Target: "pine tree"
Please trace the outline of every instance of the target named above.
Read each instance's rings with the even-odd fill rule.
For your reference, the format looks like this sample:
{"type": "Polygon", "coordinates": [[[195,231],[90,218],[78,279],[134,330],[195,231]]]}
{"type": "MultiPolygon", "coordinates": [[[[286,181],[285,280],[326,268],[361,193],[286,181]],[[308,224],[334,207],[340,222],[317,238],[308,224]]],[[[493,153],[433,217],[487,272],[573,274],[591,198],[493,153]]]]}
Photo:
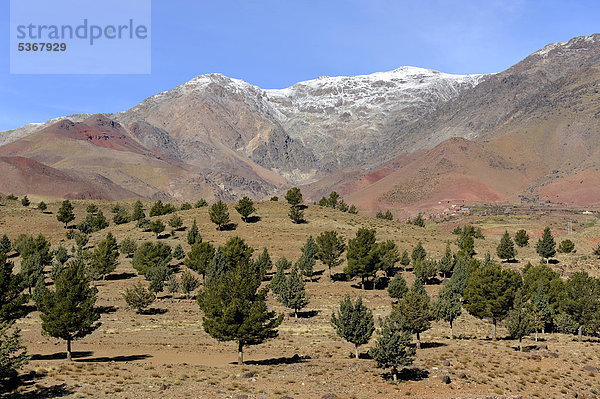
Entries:
{"type": "Polygon", "coordinates": [[[47,209],[47,205],[44,201],[40,201],[40,204],[39,202],[37,209],[38,207],[38,210],[42,211],[43,214],[47,209]]]}
{"type": "Polygon", "coordinates": [[[304,215],[304,211],[298,206],[293,205],[295,206],[291,206],[288,215],[292,221],[292,222],[296,224],[300,224],[305,222],[304,215]]]}
{"type": "Polygon", "coordinates": [[[73,340],[87,336],[99,327],[100,314],[95,308],[97,289],[90,286],[90,282],[85,273],[83,261],[76,259],[69,263],[54,282],[55,290],[46,290],[37,306],[41,313],[42,329],[44,333],[56,338],[67,340],[67,360],[72,361],[71,344],[73,340]]]}
{"type": "Polygon", "coordinates": [[[361,277],[361,287],[365,290],[365,278],[375,274],[376,259],[373,252],[376,243],[375,230],[364,228],[360,228],[357,232],[355,238],[349,240],[348,244],[347,261],[347,265],[343,272],[351,278],[357,277],[361,277]]]}
{"type": "Polygon", "coordinates": [[[411,333],[401,329],[396,321],[391,316],[379,321],[381,326],[378,332],[375,346],[369,350],[369,354],[376,362],[378,367],[385,368],[391,368],[393,381],[397,382],[397,375],[399,367],[411,365],[414,360],[415,349],[410,346],[411,340],[411,333]]]}
{"type": "Polygon", "coordinates": [[[134,240],[129,237],[126,237],[121,243],[119,247],[121,253],[127,257],[128,257],[132,256],[137,248],[137,244],[134,240]]]}
{"type": "Polygon", "coordinates": [[[230,223],[230,219],[228,210],[227,206],[223,201],[219,200],[219,201],[212,205],[209,210],[209,214],[211,222],[217,225],[217,230],[221,231],[224,227],[230,223]]]}
{"type": "Polygon", "coordinates": [[[167,289],[169,293],[174,294],[180,291],[180,285],[178,280],[175,275],[171,275],[167,281],[167,289]]]}
{"type": "Polygon", "coordinates": [[[572,318],[578,324],[578,340],[581,341],[584,329],[591,331],[597,331],[600,324],[600,281],[588,275],[587,272],[576,272],[565,282],[565,297],[561,304],[562,310],[572,318]]]}
{"type": "Polygon", "coordinates": [[[187,243],[190,245],[194,245],[194,244],[202,242],[202,238],[199,232],[198,228],[195,217],[192,226],[188,232],[187,235],[187,243]]]}
{"type": "Polygon", "coordinates": [[[173,258],[180,260],[184,258],[185,258],[186,255],[180,243],[175,248],[173,252],[173,258]]]}
{"type": "Polygon", "coordinates": [[[427,253],[422,244],[420,240],[417,245],[413,248],[411,259],[413,263],[413,265],[419,260],[423,260],[427,257],[427,253]]]}
{"type": "Polygon", "coordinates": [[[436,321],[443,320],[449,323],[450,327],[450,336],[452,340],[454,338],[453,329],[453,322],[462,314],[462,308],[461,295],[453,283],[450,281],[444,285],[444,286],[440,291],[436,300],[433,305],[433,315],[436,321]]]}
{"type": "Polygon", "coordinates": [[[5,254],[9,253],[12,249],[12,244],[10,240],[5,233],[0,240],[0,253],[5,253],[5,254]]]}
{"type": "Polygon", "coordinates": [[[316,263],[317,246],[311,234],[308,238],[304,245],[301,249],[301,255],[296,264],[296,265],[305,277],[307,277],[312,280],[314,272],[314,267],[316,263]]]}
{"type": "Polygon", "coordinates": [[[331,322],[338,336],[355,345],[355,354],[357,360],[359,357],[358,347],[368,343],[374,331],[374,320],[372,312],[362,302],[362,298],[359,296],[354,304],[348,295],[340,304],[339,311],[332,313],[331,322]]]}
{"type": "Polygon", "coordinates": [[[144,207],[141,201],[137,200],[134,204],[133,209],[133,211],[131,219],[134,220],[138,221],[146,218],[145,212],[144,211],[144,207]]]}
{"type": "Polygon", "coordinates": [[[99,210],[97,205],[93,203],[90,203],[86,208],[86,212],[90,214],[96,214],[98,211],[99,210]]]}
{"type": "Polygon", "coordinates": [[[544,333],[546,324],[551,322],[554,314],[552,307],[550,305],[548,295],[544,289],[544,284],[540,281],[537,286],[536,290],[531,298],[531,309],[533,325],[535,332],[535,340],[538,341],[538,333],[540,330],[544,333]]]}
{"type": "Polygon", "coordinates": [[[189,298],[190,293],[192,293],[195,289],[199,287],[200,283],[198,279],[190,272],[186,269],[181,276],[181,282],[180,286],[181,286],[182,293],[186,295],[186,298],[189,298]]]}
{"type": "Polygon", "coordinates": [[[285,288],[286,280],[285,270],[291,266],[291,264],[285,257],[281,257],[275,264],[276,272],[271,281],[269,285],[271,290],[277,295],[281,294],[285,288]]]}
{"type": "Polygon", "coordinates": [[[520,247],[524,247],[528,245],[530,237],[524,229],[521,229],[516,232],[514,242],[515,240],[516,245],[520,247]]]}
{"type": "Polygon", "coordinates": [[[152,221],[150,225],[150,230],[154,233],[155,233],[157,238],[159,237],[161,233],[165,230],[165,226],[163,222],[159,219],[152,221]]]}
{"type": "Polygon", "coordinates": [[[138,247],[134,254],[132,261],[132,265],[140,275],[146,275],[149,270],[155,267],[166,266],[168,265],[172,258],[172,250],[170,246],[161,242],[154,243],[150,242],[145,242],[138,247]]]}
{"type": "Polygon", "coordinates": [[[391,316],[398,324],[401,329],[417,335],[417,349],[421,349],[420,334],[430,328],[430,323],[432,319],[432,311],[430,299],[425,290],[421,281],[417,279],[408,291],[393,307],[391,316]]]}
{"type": "Polygon", "coordinates": [[[94,271],[94,274],[102,277],[103,281],[108,273],[109,274],[115,270],[119,263],[118,260],[119,252],[117,243],[112,233],[108,233],[105,239],[98,244],[91,256],[90,268],[94,271]]]}
{"type": "Polygon", "coordinates": [[[18,319],[26,314],[26,310],[24,306],[28,299],[22,292],[23,288],[23,280],[21,274],[13,274],[14,263],[8,261],[5,253],[0,251],[0,322],[11,322],[18,319]]]}
{"type": "Polygon", "coordinates": [[[395,271],[395,265],[400,259],[396,245],[392,240],[388,240],[383,242],[377,243],[374,249],[374,255],[377,262],[374,269],[384,271],[387,277],[392,276],[395,271]]]}
{"type": "Polygon", "coordinates": [[[593,254],[597,256],[600,260],[600,244],[598,244],[598,246],[593,250],[593,254]]]}
{"type": "Polygon", "coordinates": [[[440,259],[439,264],[439,270],[442,274],[445,280],[453,271],[455,266],[455,260],[450,248],[450,244],[447,243],[444,256],[440,259]]]}
{"type": "Polygon", "coordinates": [[[332,191],[329,196],[328,200],[327,200],[329,208],[330,207],[336,209],[337,207],[340,196],[339,195],[336,191],[332,191]]]}
{"type": "Polygon", "coordinates": [[[21,200],[21,202],[24,207],[28,207],[30,204],[31,203],[26,194],[21,200]]]}
{"type": "Polygon", "coordinates": [[[521,289],[517,289],[514,300],[513,307],[508,313],[507,323],[507,327],[511,336],[511,337],[519,339],[519,351],[522,351],[522,338],[533,331],[534,327],[531,313],[527,306],[524,296],[522,293],[521,289]]]}
{"type": "Polygon", "coordinates": [[[156,298],[155,293],[147,289],[141,281],[139,281],[133,285],[125,290],[122,294],[125,301],[129,308],[135,309],[138,314],[143,314],[148,307],[153,303],[156,298]]]}
{"type": "Polygon", "coordinates": [[[210,284],[214,281],[218,280],[230,269],[223,254],[222,247],[216,249],[213,257],[207,265],[206,268],[206,273],[204,279],[204,285],[206,286],[210,284]]]}
{"type": "Polygon", "coordinates": [[[466,235],[461,241],[460,250],[459,249],[459,254],[467,257],[473,257],[476,253],[474,249],[474,237],[470,235],[466,235]]]}
{"type": "Polygon", "coordinates": [[[550,228],[546,227],[542,236],[538,241],[536,247],[536,251],[541,257],[541,258],[546,260],[546,263],[549,263],[549,258],[553,257],[556,253],[556,244],[551,232],[550,228]]]}
{"type": "Polygon", "coordinates": [[[68,226],[68,223],[74,220],[75,216],[73,210],[73,206],[69,200],[64,200],[61,205],[57,213],[57,220],[65,224],[65,228],[69,227],[68,226]]]}
{"type": "Polygon", "coordinates": [[[299,205],[302,201],[302,194],[299,188],[295,187],[289,190],[288,190],[285,197],[289,204],[293,206],[295,206],[299,205]]]}
{"type": "Polygon", "coordinates": [[[394,299],[399,299],[403,296],[408,292],[408,287],[405,279],[400,275],[402,274],[397,274],[390,282],[387,289],[389,296],[394,299]]]}
{"type": "Polygon", "coordinates": [[[410,261],[411,261],[407,250],[404,250],[400,259],[400,264],[404,267],[408,267],[406,266],[410,265],[410,261]]]}
{"type": "Polygon", "coordinates": [[[180,210],[184,211],[182,210],[190,210],[192,209],[192,205],[190,203],[186,202],[185,202],[181,205],[180,210]]]}
{"type": "Polygon", "coordinates": [[[168,224],[170,225],[169,226],[176,230],[179,230],[183,225],[183,221],[181,217],[175,214],[169,219],[168,224]]]}
{"type": "Polygon", "coordinates": [[[244,222],[248,222],[248,217],[253,213],[257,210],[256,209],[253,202],[249,197],[245,196],[243,198],[239,200],[237,206],[235,207],[236,211],[240,214],[242,219],[244,222]]]}
{"type": "Polygon", "coordinates": [[[259,344],[278,335],[277,328],[283,320],[283,315],[276,316],[274,312],[268,310],[266,303],[268,288],[260,288],[262,278],[258,270],[249,262],[238,264],[219,278],[212,281],[201,290],[198,295],[198,302],[200,309],[204,312],[203,325],[204,330],[212,337],[220,341],[236,341],[238,345],[238,364],[243,364],[243,350],[245,346],[259,344]]]}
{"type": "Polygon", "coordinates": [[[351,205],[348,211],[348,213],[353,214],[358,214],[358,211],[355,205],[351,205]]]}
{"type": "Polygon", "coordinates": [[[19,328],[13,328],[14,321],[4,321],[0,320],[0,388],[4,388],[10,386],[18,374],[18,370],[28,363],[30,357],[27,355],[26,348],[23,344],[19,328]]]}
{"type": "Polygon", "coordinates": [[[117,204],[113,209],[114,216],[113,217],[113,221],[116,225],[123,224],[130,222],[132,220],[127,210],[123,205],[117,204]]]}
{"type": "Polygon", "coordinates": [[[493,332],[493,339],[496,340],[496,330],[497,322],[503,320],[507,315],[512,306],[516,290],[521,286],[521,276],[515,271],[508,269],[502,269],[499,265],[491,263],[490,265],[481,267],[470,273],[467,279],[466,286],[463,297],[465,309],[472,315],[481,319],[487,318],[491,319],[494,327],[493,332]]]}
{"type": "Polygon", "coordinates": [[[265,247],[255,262],[255,266],[259,269],[260,272],[263,277],[263,279],[267,272],[271,270],[273,266],[273,263],[266,247],[265,247]]]}
{"type": "Polygon", "coordinates": [[[208,206],[208,204],[206,200],[202,198],[198,200],[194,205],[195,208],[199,208],[208,206]]]}
{"type": "Polygon", "coordinates": [[[37,238],[23,236],[23,238],[15,243],[15,248],[22,258],[20,275],[22,275],[24,284],[28,289],[30,295],[32,289],[35,285],[40,277],[43,273],[45,267],[51,265],[52,261],[52,255],[50,251],[50,243],[46,240],[44,236],[40,234],[37,238]]]}
{"type": "Polygon", "coordinates": [[[341,256],[345,250],[345,244],[343,238],[339,236],[336,231],[325,231],[318,236],[316,240],[317,244],[317,250],[316,257],[324,264],[328,267],[330,280],[331,278],[331,269],[342,263],[341,256]]]}
{"type": "Polygon", "coordinates": [[[432,259],[422,259],[416,261],[413,266],[413,271],[417,279],[419,279],[424,282],[428,282],[429,281],[438,275],[438,269],[439,271],[438,265],[436,261],[432,259]]]}
{"type": "Polygon", "coordinates": [[[497,254],[499,258],[508,261],[515,258],[516,254],[516,251],[514,247],[514,244],[508,232],[509,231],[505,231],[504,235],[503,235],[499,244],[497,247],[497,254]]]}
{"type": "Polygon", "coordinates": [[[415,220],[414,220],[413,224],[416,226],[424,228],[425,226],[425,222],[421,214],[419,213],[415,220]]]}
{"type": "Polygon", "coordinates": [[[309,294],[306,291],[305,285],[302,274],[298,268],[294,267],[286,279],[278,296],[280,303],[294,311],[294,316],[298,318],[298,311],[302,309],[308,305],[310,298],[309,294]]]}
{"type": "Polygon", "coordinates": [[[572,240],[566,239],[562,241],[561,241],[558,247],[558,252],[561,253],[570,253],[574,252],[575,248],[575,245],[572,240]]]}

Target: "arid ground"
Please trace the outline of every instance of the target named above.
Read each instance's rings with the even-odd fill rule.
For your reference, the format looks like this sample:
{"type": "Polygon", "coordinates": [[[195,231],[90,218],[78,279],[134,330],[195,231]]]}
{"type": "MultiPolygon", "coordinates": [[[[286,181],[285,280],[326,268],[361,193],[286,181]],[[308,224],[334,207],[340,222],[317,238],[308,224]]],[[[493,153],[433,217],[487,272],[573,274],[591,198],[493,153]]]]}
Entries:
{"type": "MultiPolygon", "coordinates": [[[[89,336],[73,343],[74,362],[67,362],[64,341],[42,335],[39,314],[34,311],[18,322],[32,361],[24,368],[25,384],[7,397],[42,398],[46,397],[185,398],[390,398],[569,397],[590,398],[600,396],[600,341],[594,337],[576,343],[576,337],[560,334],[541,334],[537,343],[531,335],[524,340],[525,351],[519,353],[516,340],[507,339],[507,330],[500,324],[498,341],[491,341],[492,324],[463,313],[454,326],[455,339],[451,339],[448,323],[438,322],[422,335],[423,348],[418,350],[414,364],[402,372],[399,384],[391,384],[385,370],[379,369],[367,354],[368,344],[361,348],[361,360],[352,359],[353,346],[336,336],[329,319],[344,295],[361,296],[376,317],[390,313],[392,301],[385,290],[360,290],[356,281],[330,281],[326,269],[318,262],[316,281],[306,283],[312,301],[297,320],[269,294],[270,308],[286,315],[276,338],[246,350],[244,366],[237,366],[236,343],[219,342],[207,335],[202,328],[202,314],[194,299],[187,299],[179,294],[160,293],[149,314],[138,314],[128,309],[121,295],[124,289],[140,279],[128,259],[121,255],[119,268],[105,280],[94,283],[99,289],[98,305],[103,307],[102,326],[89,336]]],[[[232,231],[217,231],[209,220],[207,207],[178,212],[188,228],[196,217],[203,239],[218,245],[237,234],[258,251],[267,246],[274,261],[283,256],[295,261],[306,238],[326,230],[336,230],[348,240],[362,225],[376,229],[378,240],[393,239],[401,250],[410,250],[420,240],[431,255],[439,259],[448,240],[456,252],[454,227],[468,223],[482,228],[486,240],[476,240],[477,258],[489,251],[495,256],[495,249],[505,228],[512,234],[521,227],[528,230],[534,243],[545,226],[550,226],[559,239],[567,234],[567,221],[572,220],[574,232],[568,237],[576,243],[576,254],[558,254],[558,263],[551,265],[566,278],[575,271],[583,270],[600,277],[600,262],[590,254],[600,240],[600,228],[594,215],[583,215],[580,210],[514,211],[510,214],[498,216],[472,215],[419,228],[400,221],[389,221],[353,215],[311,205],[305,211],[307,223],[296,225],[288,219],[288,204],[281,202],[262,202],[257,204],[258,223],[243,223],[230,205],[230,213],[237,228],[232,231]]],[[[0,207],[0,232],[13,239],[21,233],[46,235],[56,248],[62,241],[69,249],[73,243],[66,240],[64,226],[55,219],[59,201],[50,201],[47,214],[12,201],[0,207]]],[[[111,221],[110,227],[91,235],[89,246],[95,245],[110,230],[119,241],[129,236],[141,242],[155,239],[155,234],[142,232],[133,222],[116,226],[111,221]]],[[[538,263],[539,259],[531,242],[528,248],[519,248],[518,262],[506,265],[520,270],[528,261],[538,263]]],[[[179,243],[188,251],[185,231],[180,231],[174,236],[162,240],[174,246],[179,243]]],[[[88,201],[75,202],[77,220],[82,220],[88,201]]],[[[112,203],[97,202],[108,218],[112,203]]],[[[440,284],[425,287],[434,299],[440,284]]],[[[402,274],[410,284],[414,279],[411,271],[402,274]]],[[[342,273],[343,264],[333,272],[342,273]]],[[[31,198],[35,205],[41,198],[31,198]]]]}

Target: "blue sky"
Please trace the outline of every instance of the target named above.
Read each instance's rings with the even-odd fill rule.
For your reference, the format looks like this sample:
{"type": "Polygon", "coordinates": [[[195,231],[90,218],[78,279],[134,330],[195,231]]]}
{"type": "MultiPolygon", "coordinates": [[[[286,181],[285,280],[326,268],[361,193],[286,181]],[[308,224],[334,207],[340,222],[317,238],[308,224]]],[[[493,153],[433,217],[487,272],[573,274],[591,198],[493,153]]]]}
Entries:
{"type": "Polygon", "coordinates": [[[215,72],[244,80],[264,88],[279,88],[323,75],[354,75],[394,69],[404,65],[424,67],[451,73],[486,73],[504,70],[546,44],[599,31],[600,1],[513,0],[455,1],[443,0],[398,1],[384,0],[258,0],[254,1],[152,0],[152,74],[145,75],[10,75],[9,70],[9,0],[0,0],[3,8],[0,13],[0,29],[5,35],[0,42],[0,52],[6,56],[0,58],[0,130],[14,128],[30,122],[39,122],[59,116],[76,113],[117,112],[133,106],[149,96],[172,88],[200,74],[215,72]]]}

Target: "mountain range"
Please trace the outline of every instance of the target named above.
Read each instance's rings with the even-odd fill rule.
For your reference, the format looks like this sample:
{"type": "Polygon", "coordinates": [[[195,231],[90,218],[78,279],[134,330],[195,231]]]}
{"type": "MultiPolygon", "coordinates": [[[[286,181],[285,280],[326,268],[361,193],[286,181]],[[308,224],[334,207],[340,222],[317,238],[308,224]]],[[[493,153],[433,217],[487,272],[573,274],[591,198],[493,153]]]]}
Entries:
{"type": "Polygon", "coordinates": [[[201,75],[167,92],[160,93],[121,113],[69,116],[0,133],[0,192],[6,193],[117,200],[134,197],[186,201],[199,198],[232,200],[248,195],[259,200],[277,194],[297,184],[311,201],[335,190],[367,213],[382,209],[432,209],[450,201],[494,202],[545,201],[585,205],[600,205],[600,139],[598,130],[600,114],[600,35],[596,34],[549,45],[501,73],[482,75],[454,75],[413,67],[402,67],[392,71],[359,76],[321,77],[282,89],[265,89],[218,74],[201,75]]]}

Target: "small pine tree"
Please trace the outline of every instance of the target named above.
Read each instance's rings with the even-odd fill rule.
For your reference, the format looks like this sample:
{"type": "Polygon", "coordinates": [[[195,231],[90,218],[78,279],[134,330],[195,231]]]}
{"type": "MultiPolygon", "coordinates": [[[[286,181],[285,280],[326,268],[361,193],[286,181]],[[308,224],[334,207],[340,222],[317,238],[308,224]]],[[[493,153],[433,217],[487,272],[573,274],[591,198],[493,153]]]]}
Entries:
{"type": "Polygon", "coordinates": [[[202,238],[200,234],[199,235],[199,230],[196,221],[196,219],[194,219],[192,226],[188,232],[187,235],[187,241],[189,245],[194,245],[194,244],[202,242],[202,238]]]}
{"type": "Polygon", "coordinates": [[[86,207],[86,212],[90,214],[96,214],[98,211],[98,207],[96,204],[92,203],[86,207]]]}
{"type": "Polygon", "coordinates": [[[126,237],[121,243],[119,247],[121,253],[127,257],[131,257],[134,253],[137,247],[137,242],[129,237],[126,237]]]}
{"type": "Polygon", "coordinates": [[[420,212],[413,222],[414,225],[420,227],[424,228],[425,226],[425,222],[420,212]]]}
{"type": "Polygon", "coordinates": [[[600,244],[598,244],[598,246],[593,250],[593,254],[597,256],[600,260],[600,244]]]}
{"type": "Polygon", "coordinates": [[[273,263],[266,247],[265,247],[255,262],[255,266],[259,269],[260,272],[263,277],[263,279],[267,272],[271,270],[273,266],[273,263]]]}
{"type": "Polygon", "coordinates": [[[208,204],[206,200],[202,198],[198,200],[194,205],[195,208],[199,208],[208,206],[208,204]]]}
{"type": "Polygon", "coordinates": [[[117,242],[112,234],[109,232],[105,239],[98,244],[91,256],[90,268],[93,272],[94,275],[100,276],[104,281],[106,275],[114,271],[118,265],[118,260],[119,252],[117,242]]]}
{"type": "Polygon", "coordinates": [[[41,326],[44,333],[53,337],[67,340],[67,360],[72,361],[71,342],[76,339],[82,338],[90,334],[100,326],[100,315],[95,306],[97,294],[97,289],[90,286],[90,282],[85,272],[82,260],[75,259],[69,263],[54,282],[55,290],[45,290],[41,301],[37,304],[42,322],[41,326]]]}
{"type": "Polygon", "coordinates": [[[182,210],[188,210],[192,209],[192,205],[190,203],[186,202],[185,202],[181,205],[180,210],[184,211],[182,210]]]}
{"type": "Polygon", "coordinates": [[[292,309],[296,318],[298,317],[298,311],[302,309],[308,305],[310,298],[309,294],[306,291],[305,285],[302,274],[298,268],[294,267],[286,279],[279,293],[278,298],[281,303],[288,308],[292,309]]]}
{"type": "Polygon", "coordinates": [[[257,210],[256,209],[253,202],[249,197],[245,196],[243,198],[238,201],[238,203],[235,208],[237,212],[241,215],[241,217],[244,222],[248,222],[248,217],[253,213],[257,210]]]}
{"type": "Polygon", "coordinates": [[[343,272],[350,278],[361,277],[361,287],[366,290],[365,279],[375,274],[377,260],[373,252],[376,247],[376,236],[375,230],[364,228],[360,228],[357,232],[355,238],[349,240],[348,244],[347,259],[347,265],[343,272]]]}
{"type": "Polygon", "coordinates": [[[195,271],[203,276],[203,279],[205,279],[208,267],[215,255],[215,248],[211,243],[207,242],[201,242],[193,245],[190,251],[184,261],[184,264],[190,269],[195,271]]]}
{"type": "Polygon", "coordinates": [[[260,288],[262,279],[259,271],[249,262],[238,264],[219,278],[213,280],[200,291],[197,298],[200,309],[204,312],[203,325],[204,330],[212,337],[220,341],[236,341],[238,345],[238,363],[243,365],[243,350],[245,346],[258,344],[278,335],[277,328],[283,320],[283,315],[278,316],[267,308],[266,299],[268,288],[260,288]]]}
{"type": "Polygon", "coordinates": [[[295,187],[289,190],[288,190],[285,196],[285,198],[288,202],[288,203],[294,207],[295,206],[299,205],[302,201],[302,194],[299,188],[295,187]]]}
{"type": "Polygon", "coordinates": [[[280,295],[284,291],[286,283],[286,278],[285,271],[291,267],[291,263],[285,257],[281,257],[275,264],[276,272],[274,276],[271,281],[270,286],[271,291],[277,295],[280,295]]]}
{"type": "Polygon", "coordinates": [[[150,269],[157,267],[167,266],[172,258],[172,252],[171,247],[161,242],[145,242],[137,248],[135,252],[131,263],[138,273],[145,276],[150,269]]]}
{"type": "Polygon", "coordinates": [[[38,210],[42,211],[43,214],[47,209],[47,204],[43,201],[41,201],[38,205],[38,210]]]}
{"type": "Polygon", "coordinates": [[[407,250],[404,250],[400,259],[400,264],[405,267],[409,266],[410,264],[411,259],[410,258],[407,250]]]}
{"type": "Polygon", "coordinates": [[[550,228],[546,227],[542,236],[538,241],[536,245],[536,251],[541,257],[541,258],[546,260],[546,263],[549,263],[549,258],[553,257],[556,253],[556,244],[551,232],[550,228]]]}
{"type": "Polygon", "coordinates": [[[439,271],[438,265],[436,261],[432,259],[421,259],[423,260],[418,260],[414,263],[413,267],[413,271],[417,279],[419,279],[424,282],[428,282],[429,281],[438,275],[438,269],[439,271]]]}
{"type": "Polygon", "coordinates": [[[332,314],[331,322],[338,336],[355,345],[355,358],[359,359],[359,354],[358,350],[359,346],[368,343],[374,331],[374,320],[372,312],[362,302],[362,298],[359,296],[354,304],[348,295],[341,303],[338,311],[332,314]]]}
{"type": "Polygon", "coordinates": [[[379,321],[381,326],[378,332],[375,346],[370,349],[369,353],[376,362],[378,367],[385,368],[391,368],[393,381],[397,382],[397,375],[399,367],[411,365],[414,360],[415,349],[410,346],[411,340],[411,333],[400,328],[397,322],[391,318],[391,316],[379,321]]]}
{"type": "Polygon", "coordinates": [[[453,329],[453,322],[462,314],[462,308],[461,295],[457,288],[451,280],[441,289],[437,299],[433,305],[433,315],[436,321],[443,320],[449,323],[450,327],[450,336],[452,340],[454,338],[453,329]]]}
{"type": "Polygon", "coordinates": [[[329,270],[329,277],[332,278],[331,271],[332,268],[337,266],[342,263],[341,256],[345,250],[345,246],[344,239],[338,235],[336,231],[325,231],[316,238],[317,248],[316,258],[320,260],[323,264],[327,266],[329,270]]]}
{"type": "Polygon", "coordinates": [[[167,281],[167,289],[169,293],[174,294],[180,291],[180,284],[178,280],[175,275],[171,275],[167,281]]]}
{"type": "Polygon", "coordinates": [[[402,274],[397,274],[390,282],[387,289],[389,296],[394,299],[398,300],[408,292],[408,287],[405,279],[400,275],[402,274]]]}
{"type": "Polygon", "coordinates": [[[296,224],[300,224],[305,222],[304,215],[304,211],[298,206],[291,206],[288,215],[292,221],[292,222],[296,224]]]}
{"type": "Polygon", "coordinates": [[[348,213],[353,214],[358,214],[358,211],[355,205],[351,205],[349,209],[348,208],[348,213]]]}
{"type": "Polygon", "coordinates": [[[183,225],[183,221],[181,217],[177,215],[174,214],[169,220],[168,222],[169,226],[176,230],[179,230],[183,225]]]}
{"type": "Polygon", "coordinates": [[[9,385],[18,375],[18,370],[28,363],[30,357],[27,355],[26,348],[23,344],[19,328],[13,328],[15,321],[8,321],[0,320],[0,388],[4,388],[9,385]]]}
{"type": "Polygon", "coordinates": [[[30,204],[31,203],[26,194],[21,200],[21,204],[25,207],[28,207],[30,204]]]}
{"type": "Polygon", "coordinates": [[[181,290],[184,295],[188,298],[193,291],[199,287],[200,283],[198,279],[190,272],[186,269],[181,276],[181,290]]]}
{"type": "Polygon", "coordinates": [[[411,259],[413,263],[413,265],[419,260],[423,260],[427,257],[427,253],[422,244],[420,240],[417,245],[413,248],[411,259]]]}
{"type": "Polygon", "coordinates": [[[159,219],[152,221],[150,225],[150,230],[154,233],[155,233],[157,238],[159,237],[161,233],[165,230],[165,226],[163,222],[159,219]]]}
{"type": "Polygon", "coordinates": [[[524,229],[521,229],[516,232],[514,242],[515,240],[516,245],[520,247],[524,247],[528,245],[530,237],[524,229]]]}
{"type": "Polygon", "coordinates": [[[503,235],[499,244],[497,247],[497,254],[499,258],[508,261],[515,258],[516,254],[516,251],[514,247],[514,244],[508,232],[509,231],[505,231],[504,235],[503,235]]]}
{"type": "Polygon", "coordinates": [[[28,300],[27,296],[23,294],[23,279],[21,274],[13,274],[13,270],[14,266],[13,262],[8,262],[5,252],[0,252],[0,321],[12,322],[27,314],[24,305],[28,300]]]}
{"type": "Polygon", "coordinates": [[[186,255],[180,243],[175,248],[173,252],[173,258],[180,260],[184,258],[185,258],[186,255]]]}
{"type": "Polygon", "coordinates": [[[432,319],[432,311],[430,299],[425,290],[421,281],[417,279],[405,295],[394,305],[391,316],[395,321],[399,323],[399,327],[404,330],[416,335],[417,339],[417,349],[420,349],[420,334],[430,328],[430,323],[432,319]]]}
{"type": "Polygon", "coordinates": [[[61,205],[57,213],[57,220],[65,224],[65,228],[67,228],[69,223],[75,219],[75,216],[73,210],[73,206],[69,200],[64,200],[61,205]]]}
{"type": "Polygon", "coordinates": [[[147,289],[141,281],[139,281],[123,292],[122,295],[127,305],[131,309],[135,309],[136,313],[143,314],[149,306],[153,303],[156,298],[155,293],[147,289]]]}
{"type": "Polygon", "coordinates": [[[4,234],[0,240],[0,253],[4,253],[6,254],[10,252],[12,248],[12,244],[10,240],[6,234],[4,234]]]}
{"type": "Polygon", "coordinates": [[[137,200],[134,204],[133,209],[133,211],[131,219],[134,220],[138,221],[146,218],[145,212],[144,211],[144,207],[141,201],[137,200]]]}
{"type": "Polygon", "coordinates": [[[316,263],[317,246],[312,236],[309,236],[305,244],[301,249],[301,255],[296,263],[296,267],[297,266],[304,276],[312,280],[314,273],[314,267],[316,263]]]}
{"type": "Polygon", "coordinates": [[[395,265],[400,259],[396,244],[392,240],[388,240],[383,242],[377,243],[375,248],[373,250],[373,255],[377,262],[375,266],[376,270],[380,270],[384,271],[387,277],[392,276],[395,272],[395,265]]]}
{"type": "Polygon", "coordinates": [[[561,253],[570,253],[574,252],[575,248],[575,245],[572,240],[566,239],[562,241],[561,241],[558,247],[558,252],[561,253]]]}
{"type": "Polygon", "coordinates": [[[513,308],[508,312],[507,325],[511,337],[519,339],[519,350],[522,351],[522,338],[533,331],[534,327],[531,312],[527,307],[524,296],[522,293],[521,289],[517,289],[514,300],[513,308]]]}
{"type": "Polygon", "coordinates": [[[223,201],[219,200],[219,201],[211,206],[209,210],[209,214],[211,222],[217,225],[217,230],[221,231],[224,227],[230,223],[230,219],[227,205],[223,201]]]}
{"type": "Polygon", "coordinates": [[[455,259],[451,251],[449,242],[447,243],[444,256],[440,259],[439,264],[439,269],[445,279],[453,272],[455,265],[455,259]]]}

